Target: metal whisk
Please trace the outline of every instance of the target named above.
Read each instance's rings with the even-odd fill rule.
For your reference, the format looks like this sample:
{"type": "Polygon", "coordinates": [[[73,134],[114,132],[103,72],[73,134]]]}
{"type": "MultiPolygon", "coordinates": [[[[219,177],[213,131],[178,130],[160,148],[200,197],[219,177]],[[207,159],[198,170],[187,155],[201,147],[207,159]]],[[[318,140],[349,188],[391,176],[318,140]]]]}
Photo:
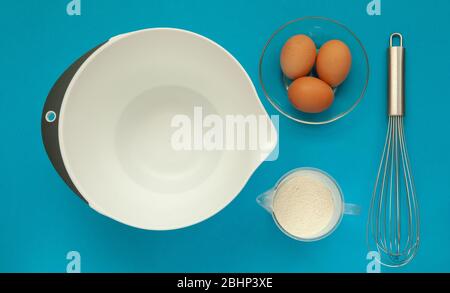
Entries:
{"type": "Polygon", "coordinates": [[[367,239],[370,249],[376,248],[380,254],[380,263],[390,267],[397,267],[405,265],[413,259],[417,252],[419,245],[419,210],[413,178],[411,172],[405,137],[403,119],[405,112],[404,79],[404,55],[403,38],[401,34],[395,33],[390,36],[389,59],[389,74],[388,121],[387,135],[369,211],[369,215],[367,227],[367,239]],[[395,38],[399,38],[400,46],[392,46],[395,38]]]}

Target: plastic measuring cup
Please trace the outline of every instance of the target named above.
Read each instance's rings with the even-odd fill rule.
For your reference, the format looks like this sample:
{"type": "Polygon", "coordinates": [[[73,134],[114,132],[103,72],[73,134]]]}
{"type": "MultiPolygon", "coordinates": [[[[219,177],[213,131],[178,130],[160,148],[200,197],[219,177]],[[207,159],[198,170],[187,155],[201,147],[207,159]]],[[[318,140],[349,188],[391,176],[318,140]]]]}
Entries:
{"type": "Polygon", "coordinates": [[[315,168],[311,168],[301,168],[295,169],[287,173],[276,183],[274,187],[267,191],[257,197],[257,202],[266,210],[271,214],[279,229],[288,236],[296,240],[308,242],[320,240],[328,236],[333,232],[334,232],[339,225],[344,215],[359,215],[360,211],[360,206],[353,204],[345,203],[343,193],[336,180],[327,173],[321,170],[315,168]],[[280,187],[291,179],[299,175],[306,176],[310,176],[319,181],[330,190],[334,205],[333,215],[327,226],[319,231],[317,234],[311,237],[300,237],[287,232],[279,222],[273,208],[273,204],[280,187]]]}

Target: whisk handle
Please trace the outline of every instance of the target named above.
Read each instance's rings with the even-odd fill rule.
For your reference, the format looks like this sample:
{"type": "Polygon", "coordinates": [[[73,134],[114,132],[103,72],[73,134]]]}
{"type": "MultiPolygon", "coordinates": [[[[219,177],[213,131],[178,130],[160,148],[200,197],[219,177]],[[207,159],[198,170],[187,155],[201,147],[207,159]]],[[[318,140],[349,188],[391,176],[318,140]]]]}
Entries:
{"type": "Polygon", "coordinates": [[[388,67],[389,71],[388,78],[389,78],[388,83],[388,116],[404,116],[405,112],[405,99],[404,82],[405,60],[405,49],[403,46],[403,36],[399,33],[393,33],[390,37],[389,58],[389,62],[388,67]],[[400,43],[397,47],[393,45],[393,40],[398,36],[400,43]]]}

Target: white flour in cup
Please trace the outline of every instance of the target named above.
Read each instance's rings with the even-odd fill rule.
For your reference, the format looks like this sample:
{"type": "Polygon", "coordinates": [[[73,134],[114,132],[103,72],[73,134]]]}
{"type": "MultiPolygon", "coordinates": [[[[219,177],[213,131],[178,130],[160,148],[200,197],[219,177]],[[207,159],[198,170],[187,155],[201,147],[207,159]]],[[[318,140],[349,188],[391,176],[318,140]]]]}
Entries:
{"type": "Polygon", "coordinates": [[[317,238],[327,233],[333,228],[339,220],[342,206],[340,193],[336,185],[325,175],[320,172],[312,170],[300,170],[287,177],[277,188],[273,204],[273,210],[274,216],[279,225],[289,234],[298,238],[305,239],[310,239],[317,238]]]}

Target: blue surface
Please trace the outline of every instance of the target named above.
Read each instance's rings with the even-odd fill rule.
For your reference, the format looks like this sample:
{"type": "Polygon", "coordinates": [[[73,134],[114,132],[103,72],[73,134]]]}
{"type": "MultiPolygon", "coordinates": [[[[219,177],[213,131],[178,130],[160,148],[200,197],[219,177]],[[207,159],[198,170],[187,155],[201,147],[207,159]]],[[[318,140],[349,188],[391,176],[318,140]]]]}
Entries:
{"type": "Polygon", "coordinates": [[[82,0],[82,16],[70,17],[65,13],[66,0],[52,1],[3,1],[1,5],[0,74],[1,147],[0,216],[0,272],[64,272],[66,268],[66,253],[71,250],[79,251],[84,272],[308,272],[365,272],[366,264],[365,227],[367,211],[385,133],[386,46],[390,32],[399,31],[404,34],[407,51],[407,136],[421,209],[422,223],[422,245],[416,258],[411,264],[395,272],[450,272],[450,179],[449,98],[450,62],[449,53],[450,1],[382,1],[382,16],[369,17],[364,8],[369,1],[282,0],[264,1],[194,1],[82,0]],[[257,76],[258,59],[265,42],[272,32],[286,21],[308,15],[321,15],[339,20],[352,29],[365,45],[370,59],[371,77],[367,94],[357,109],[344,119],[327,126],[311,127],[280,119],[280,155],[277,161],[264,163],[253,176],[236,200],[215,217],[187,229],[167,232],[154,232],[135,229],[113,221],[95,212],[75,196],[57,175],[46,156],[40,136],[40,115],[48,91],[65,68],[90,48],[114,35],[143,28],[165,26],[184,28],[204,35],[223,45],[241,62],[253,80],[269,113],[277,114],[262,95],[257,76]],[[347,201],[359,203],[363,209],[361,217],[346,217],[333,235],[317,243],[298,243],[279,232],[266,212],[255,204],[255,197],[270,187],[285,172],[300,166],[311,166],[323,169],[335,177],[344,191],[347,201]]]}

